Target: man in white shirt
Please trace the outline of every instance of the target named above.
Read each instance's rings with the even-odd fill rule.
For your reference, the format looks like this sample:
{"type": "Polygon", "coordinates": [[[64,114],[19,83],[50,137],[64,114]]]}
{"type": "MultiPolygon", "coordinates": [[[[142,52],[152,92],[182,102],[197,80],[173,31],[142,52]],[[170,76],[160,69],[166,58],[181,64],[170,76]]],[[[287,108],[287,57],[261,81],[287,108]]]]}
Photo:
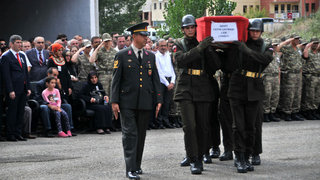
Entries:
{"type": "Polygon", "coordinates": [[[163,128],[165,127],[169,128],[173,128],[169,121],[168,114],[169,116],[169,108],[170,102],[172,98],[174,85],[175,83],[176,77],[172,63],[171,57],[169,52],[168,49],[167,42],[163,39],[161,39],[157,42],[159,43],[158,50],[156,54],[156,63],[160,79],[161,85],[161,93],[163,96],[163,104],[161,109],[157,120],[159,125],[159,128],[163,128]]]}

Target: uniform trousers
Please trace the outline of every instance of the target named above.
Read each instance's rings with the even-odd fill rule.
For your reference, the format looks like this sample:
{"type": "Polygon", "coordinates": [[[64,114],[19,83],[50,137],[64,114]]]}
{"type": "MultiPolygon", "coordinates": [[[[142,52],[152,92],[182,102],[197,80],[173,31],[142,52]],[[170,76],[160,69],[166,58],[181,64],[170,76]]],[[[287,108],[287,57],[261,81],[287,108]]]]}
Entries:
{"type": "Polygon", "coordinates": [[[253,150],[253,148],[255,141],[256,125],[256,121],[259,109],[259,101],[251,101],[243,100],[232,98],[230,98],[230,105],[232,113],[233,119],[233,134],[235,146],[235,152],[246,153],[251,154],[253,150]]]}
{"type": "Polygon", "coordinates": [[[279,74],[266,74],[263,79],[263,81],[265,89],[265,96],[263,101],[263,105],[264,113],[268,114],[271,113],[275,113],[278,105],[280,94],[280,89],[279,74]]]}
{"type": "Polygon", "coordinates": [[[141,164],[144,146],[146,134],[146,128],[147,130],[149,120],[151,116],[152,110],[144,110],[124,109],[120,108],[120,112],[122,131],[122,140],[124,152],[124,156],[126,167],[126,172],[135,171],[141,169],[141,164]]]}
{"type": "Polygon", "coordinates": [[[219,118],[221,126],[223,138],[224,151],[233,151],[234,149],[234,142],[232,126],[233,121],[232,116],[229,100],[225,98],[220,98],[220,118],[219,118]]]}
{"type": "Polygon", "coordinates": [[[179,101],[179,105],[181,109],[181,116],[183,124],[184,138],[186,153],[193,163],[197,158],[201,158],[207,152],[210,147],[209,139],[210,137],[209,130],[210,132],[210,124],[209,122],[211,102],[195,102],[187,100],[182,100],[184,101],[179,101]]]}
{"type": "Polygon", "coordinates": [[[255,135],[255,141],[252,154],[257,155],[262,153],[262,126],[264,118],[263,113],[263,102],[259,103],[259,108],[255,125],[256,130],[255,135]]]}
{"type": "Polygon", "coordinates": [[[320,100],[320,77],[310,74],[304,74],[303,77],[303,86],[301,106],[301,110],[304,111],[311,110],[315,110],[318,108],[320,100]]]}
{"type": "Polygon", "coordinates": [[[210,135],[210,139],[209,139],[211,143],[209,144],[215,149],[217,149],[221,143],[220,132],[220,123],[218,119],[218,100],[217,100],[212,103],[211,104],[211,109],[210,107],[211,115],[210,117],[209,115],[209,121],[211,129],[209,131],[210,135]]]}
{"type": "Polygon", "coordinates": [[[26,102],[26,94],[24,93],[20,94],[16,94],[16,95],[15,99],[11,99],[8,95],[6,98],[8,104],[7,117],[6,123],[7,125],[7,136],[13,135],[14,136],[21,136],[24,119],[24,114],[26,102]]]}

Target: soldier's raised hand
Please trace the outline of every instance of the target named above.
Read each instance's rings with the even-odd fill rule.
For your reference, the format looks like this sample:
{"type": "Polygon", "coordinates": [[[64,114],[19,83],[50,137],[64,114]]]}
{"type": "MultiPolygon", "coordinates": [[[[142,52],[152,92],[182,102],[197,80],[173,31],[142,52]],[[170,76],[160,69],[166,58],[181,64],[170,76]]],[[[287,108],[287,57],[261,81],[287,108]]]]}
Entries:
{"type": "Polygon", "coordinates": [[[210,45],[211,45],[212,41],[214,40],[212,36],[210,36],[206,37],[203,41],[201,41],[197,47],[197,49],[201,52],[210,45]]]}

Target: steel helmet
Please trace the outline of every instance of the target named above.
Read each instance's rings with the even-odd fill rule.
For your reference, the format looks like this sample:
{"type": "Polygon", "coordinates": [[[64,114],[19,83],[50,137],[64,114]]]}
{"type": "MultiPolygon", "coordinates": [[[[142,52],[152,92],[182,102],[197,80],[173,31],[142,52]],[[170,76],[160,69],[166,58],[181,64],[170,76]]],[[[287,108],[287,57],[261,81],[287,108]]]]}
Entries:
{"type": "Polygon", "coordinates": [[[182,22],[181,26],[182,28],[187,26],[191,26],[193,25],[197,26],[195,19],[195,17],[193,15],[189,14],[187,15],[186,15],[182,18],[182,22]]]}
{"type": "Polygon", "coordinates": [[[254,30],[263,32],[264,30],[264,26],[262,20],[258,19],[253,20],[250,24],[249,29],[250,30],[254,30]]]}

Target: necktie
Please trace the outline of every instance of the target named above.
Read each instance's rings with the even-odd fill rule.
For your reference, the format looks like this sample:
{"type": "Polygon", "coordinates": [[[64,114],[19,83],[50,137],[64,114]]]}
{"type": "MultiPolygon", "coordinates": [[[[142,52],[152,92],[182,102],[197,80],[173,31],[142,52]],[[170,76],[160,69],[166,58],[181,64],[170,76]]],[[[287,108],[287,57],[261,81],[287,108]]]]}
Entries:
{"type": "Polygon", "coordinates": [[[16,53],[17,58],[22,69],[22,64],[20,58],[19,57],[19,53],[16,53]]]}
{"type": "Polygon", "coordinates": [[[41,52],[39,52],[39,64],[42,65],[43,64],[43,60],[41,54],[41,52]]]}
{"type": "Polygon", "coordinates": [[[139,50],[138,53],[138,58],[140,65],[142,60],[141,55],[141,50],[139,50]]]}

